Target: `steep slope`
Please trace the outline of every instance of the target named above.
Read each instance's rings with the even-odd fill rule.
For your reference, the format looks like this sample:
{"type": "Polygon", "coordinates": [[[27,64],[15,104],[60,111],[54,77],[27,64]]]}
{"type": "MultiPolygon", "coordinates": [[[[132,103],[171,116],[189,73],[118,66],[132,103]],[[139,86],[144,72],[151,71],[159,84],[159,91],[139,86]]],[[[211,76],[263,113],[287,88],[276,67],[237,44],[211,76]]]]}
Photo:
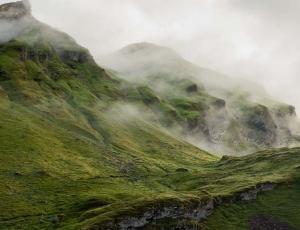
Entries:
{"type": "Polygon", "coordinates": [[[2,19],[14,32],[10,40],[0,45],[0,121],[1,125],[0,136],[1,181],[0,192],[1,206],[0,229],[17,229],[48,228],[55,225],[59,218],[68,221],[73,215],[77,218],[86,202],[87,207],[82,210],[89,208],[89,203],[96,199],[95,204],[101,206],[101,202],[115,202],[163,190],[163,186],[147,184],[147,180],[140,180],[146,175],[154,174],[158,176],[182,167],[192,170],[217,158],[180,140],[165,134],[156,127],[137,118],[124,113],[119,115],[118,105],[112,108],[112,104],[124,101],[120,81],[107,74],[105,70],[97,66],[87,50],[81,47],[69,36],[35,20],[21,1],[0,7],[15,12],[2,19]],[[66,213],[64,218],[60,213],[66,213]]]}
{"type": "MultiPolygon", "coordinates": [[[[39,22],[31,16],[28,6],[21,2],[0,6],[0,9],[10,9],[15,13],[2,19],[13,32],[7,41],[0,44],[0,209],[0,229],[129,229],[158,228],[173,229],[179,223],[183,224],[182,229],[199,229],[202,221],[227,199],[233,201],[247,199],[249,192],[260,192],[272,188],[277,184],[289,182],[293,185],[299,177],[300,149],[283,149],[266,151],[240,158],[228,157],[218,158],[170,134],[152,122],[153,116],[147,113],[148,103],[169,108],[161,99],[148,88],[137,87],[119,79],[111,72],[97,66],[88,51],[80,46],[69,36],[39,22]],[[140,115],[149,115],[149,121],[140,115]],[[136,110],[138,104],[143,111],[136,110]]],[[[288,192],[294,191],[283,184],[283,189],[288,192]]],[[[298,227],[299,223],[293,219],[288,221],[298,227]]]]}
{"type": "Polygon", "coordinates": [[[245,154],[256,150],[274,147],[294,146],[299,144],[298,132],[299,128],[294,107],[273,100],[265,93],[263,88],[253,83],[231,78],[209,70],[201,68],[183,59],[173,50],[148,43],[137,43],[124,48],[100,61],[105,65],[119,72],[120,77],[138,85],[150,87],[152,94],[157,96],[156,104],[160,104],[154,108],[159,115],[165,119],[160,119],[160,123],[172,130],[177,130],[176,134],[181,136],[190,142],[204,149],[222,154],[245,154]]]}

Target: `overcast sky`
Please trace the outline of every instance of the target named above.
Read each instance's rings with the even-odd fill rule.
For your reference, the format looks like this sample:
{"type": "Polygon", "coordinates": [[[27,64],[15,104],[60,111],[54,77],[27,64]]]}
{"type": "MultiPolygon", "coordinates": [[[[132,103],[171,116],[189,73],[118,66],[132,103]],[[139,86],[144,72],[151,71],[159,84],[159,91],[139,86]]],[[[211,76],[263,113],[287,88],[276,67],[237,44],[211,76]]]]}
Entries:
{"type": "Polygon", "coordinates": [[[300,0],[294,0],[145,0],[31,0],[34,15],[41,20],[72,35],[79,43],[89,48],[96,58],[131,43],[145,41],[156,43],[174,48],[185,57],[201,66],[207,67],[224,73],[255,80],[263,84],[270,94],[295,105],[300,109],[300,92],[298,88],[300,84],[300,0]]]}

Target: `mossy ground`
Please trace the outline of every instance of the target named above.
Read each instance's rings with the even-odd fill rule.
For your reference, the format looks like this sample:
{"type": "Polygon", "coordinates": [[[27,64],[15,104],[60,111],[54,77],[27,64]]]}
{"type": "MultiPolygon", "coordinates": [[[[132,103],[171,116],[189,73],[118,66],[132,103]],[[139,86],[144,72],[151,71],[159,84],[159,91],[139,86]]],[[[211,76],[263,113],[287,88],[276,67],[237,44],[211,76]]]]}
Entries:
{"type": "MultiPolygon", "coordinates": [[[[0,229],[36,229],[64,227],[77,228],[81,222],[80,215],[92,208],[98,208],[102,206],[114,205],[106,208],[111,215],[105,213],[103,220],[114,217],[113,208],[118,206],[118,210],[126,209],[126,205],[140,200],[137,205],[142,204],[144,199],[154,200],[159,199],[159,195],[169,190],[171,198],[173,191],[151,178],[158,178],[183,166],[191,170],[197,169],[201,165],[217,158],[192,146],[185,142],[164,133],[157,127],[135,117],[126,119],[127,114],[118,114],[118,110],[110,111],[109,104],[122,101],[122,94],[118,80],[109,76],[90,59],[80,62],[69,59],[65,60],[54,50],[42,43],[34,47],[20,41],[13,41],[2,46],[0,56],[2,73],[0,82],[3,96],[0,100],[0,146],[1,170],[0,203],[0,229]],[[52,216],[61,216],[60,225],[51,223],[52,216]],[[36,52],[37,48],[46,52],[36,52]]],[[[80,50],[75,56],[82,55],[80,50]]]]}
{"type": "MultiPolygon", "coordinates": [[[[178,138],[165,133],[161,128],[137,116],[126,114],[113,105],[131,101],[123,91],[121,82],[116,78],[97,66],[87,52],[79,47],[67,46],[65,50],[58,50],[48,41],[31,45],[22,40],[12,41],[0,47],[0,84],[1,88],[0,111],[0,229],[83,229],[113,220],[121,216],[139,214],[148,206],[177,202],[185,203],[197,199],[220,196],[230,196],[237,192],[264,182],[281,182],[292,181],[297,178],[300,159],[300,149],[282,149],[265,151],[241,158],[227,158],[222,160],[185,142],[178,138]]],[[[138,91],[141,98],[135,98],[135,103],[156,103],[166,106],[154,93],[145,89],[140,93],[141,88],[132,89],[134,97],[138,91]]],[[[174,104],[175,108],[190,109],[201,106],[193,101],[185,100],[174,104]]],[[[172,111],[171,105],[165,109],[172,111]]]]}
{"type": "Polygon", "coordinates": [[[280,221],[285,222],[296,229],[298,229],[300,225],[300,201],[299,203],[300,195],[300,186],[299,180],[293,184],[288,185],[280,186],[273,191],[268,192],[260,194],[255,202],[244,203],[226,204],[220,207],[215,211],[213,215],[209,217],[207,221],[203,223],[204,229],[209,230],[221,229],[228,230],[234,229],[245,230],[249,229],[250,223],[250,219],[258,215],[262,215],[271,216],[276,219],[280,221]]]}
{"type": "Polygon", "coordinates": [[[106,122],[104,117],[101,123],[102,128],[107,134],[106,138],[97,138],[87,132],[81,133],[69,126],[63,127],[58,123],[52,121],[45,117],[32,112],[21,106],[2,102],[0,111],[1,117],[0,124],[1,128],[0,133],[1,182],[0,191],[1,228],[6,229],[10,228],[17,229],[47,228],[52,225],[49,221],[49,216],[63,214],[65,217],[61,224],[71,222],[77,222],[81,213],[89,209],[89,202],[94,199],[96,207],[111,204],[126,208],[126,201],[133,202],[152,196],[154,200],[169,190],[172,197],[173,191],[155,180],[170,172],[174,172],[178,167],[183,166],[193,170],[209,161],[216,158],[185,143],[165,135],[150,125],[140,122],[136,124],[116,123],[112,126],[106,122]]]}
{"type": "Polygon", "coordinates": [[[82,134],[75,129],[61,127],[57,123],[30,111],[25,107],[5,102],[1,102],[1,110],[0,135],[1,143],[1,174],[0,199],[1,221],[1,229],[47,229],[56,228],[77,229],[108,221],[123,215],[137,214],[148,205],[159,205],[163,202],[187,202],[192,199],[197,199],[208,196],[229,196],[239,191],[261,182],[285,182],[297,177],[297,168],[300,164],[299,149],[290,150],[286,149],[263,152],[243,158],[231,158],[220,160],[185,143],[164,134],[154,127],[142,121],[128,122],[107,122],[105,117],[99,122],[109,135],[105,142],[95,137],[82,134]],[[51,216],[61,216],[62,220],[57,224],[51,223],[51,216]],[[187,168],[188,172],[176,172],[176,168],[187,168]]]}

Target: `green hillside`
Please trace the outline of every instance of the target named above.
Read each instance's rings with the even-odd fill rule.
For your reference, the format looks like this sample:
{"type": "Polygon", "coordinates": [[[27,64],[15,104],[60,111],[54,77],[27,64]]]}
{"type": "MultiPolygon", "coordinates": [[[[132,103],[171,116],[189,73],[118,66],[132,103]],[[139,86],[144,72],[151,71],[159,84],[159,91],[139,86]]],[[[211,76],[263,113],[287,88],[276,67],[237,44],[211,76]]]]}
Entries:
{"type": "Polygon", "coordinates": [[[204,225],[203,229],[220,229],[229,230],[233,229],[248,230],[250,225],[254,226],[253,221],[259,217],[262,218],[272,218],[272,221],[264,221],[259,229],[281,229],[270,224],[275,221],[280,223],[284,223],[283,227],[287,225],[290,226],[282,229],[299,229],[300,223],[300,217],[299,212],[300,206],[298,201],[300,192],[299,183],[299,179],[295,184],[286,186],[280,187],[273,191],[259,196],[257,201],[252,203],[244,203],[228,204],[221,207],[211,216],[208,219],[203,225],[204,225]]]}
{"type": "MultiPolygon", "coordinates": [[[[17,20],[26,19],[22,25],[27,25],[15,36],[0,46],[0,230],[29,229],[167,229],[199,229],[203,228],[214,229],[224,226],[233,229],[247,228],[247,220],[253,215],[265,212],[294,226],[300,227],[298,209],[294,201],[298,196],[298,187],[300,160],[300,148],[271,149],[242,157],[225,156],[221,158],[200,149],[180,138],[161,125],[193,118],[194,113],[200,113],[209,103],[220,107],[224,102],[201,91],[201,87],[197,86],[198,91],[194,94],[177,98],[173,95],[167,99],[147,86],[136,85],[120,79],[114,71],[104,69],[98,66],[88,51],[80,46],[69,36],[37,21],[26,14],[17,20]],[[281,208],[276,210],[277,205],[274,201],[282,197],[281,208]],[[157,108],[164,113],[156,117],[157,108]],[[253,193],[258,194],[257,203],[253,197],[253,193]],[[244,203],[249,199],[253,203],[244,203]]],[[[193,90],[195,86],[186,81],[177,81],[178,91],[193,90]]]]}
{"type": "Polygon", "coordinates": [[[99,60],[104,65],[117,71],[120,77],[136,85],[149,88],[153,94],[157,95],[157,100],[152,102],[151,109],[155,111],[161,125],[166,127],[189,142],[210,152],[215,152],[221,155],[227,154],[239,156],[269,148],[294,147],[299,145],[299,125],[294,107],[274,100],[266,93],[262,87],[252,82],[238,78],[230,77],[198,66],[189,62],[171,49],[153,44],[144,42],[129,45],[114,53],[99,60]]]}

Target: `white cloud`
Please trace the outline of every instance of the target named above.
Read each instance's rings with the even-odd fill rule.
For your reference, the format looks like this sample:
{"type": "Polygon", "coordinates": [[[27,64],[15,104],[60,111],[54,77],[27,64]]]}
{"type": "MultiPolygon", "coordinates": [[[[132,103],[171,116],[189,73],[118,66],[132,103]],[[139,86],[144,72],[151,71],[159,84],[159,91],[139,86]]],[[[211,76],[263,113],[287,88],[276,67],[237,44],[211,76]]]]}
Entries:
{"type": "Polygon", "coordinates": [[[0,4],[3,4],[12,2],[16,2],[18,0],[0,0],[0,4]]]}
{"type": "Polygon", "coordinates": [[[126,44],[142,41],[149,41],[171,47],[177,50],[187,58],[203,66],[218,70],[222,72],[252,79],[264,85],[268,91],[276,97],[296,105],[300,109],[300,93],[298,89],[300,68],[299,61],[300,39],[300,1],[296,0],[206,0],[121,0],[35,0],[31,0],[33,7],[33,11],[37,18],[65,31],[75,37],[79,43],[89,48],[96,57],[120,48],[126,44]]]}

